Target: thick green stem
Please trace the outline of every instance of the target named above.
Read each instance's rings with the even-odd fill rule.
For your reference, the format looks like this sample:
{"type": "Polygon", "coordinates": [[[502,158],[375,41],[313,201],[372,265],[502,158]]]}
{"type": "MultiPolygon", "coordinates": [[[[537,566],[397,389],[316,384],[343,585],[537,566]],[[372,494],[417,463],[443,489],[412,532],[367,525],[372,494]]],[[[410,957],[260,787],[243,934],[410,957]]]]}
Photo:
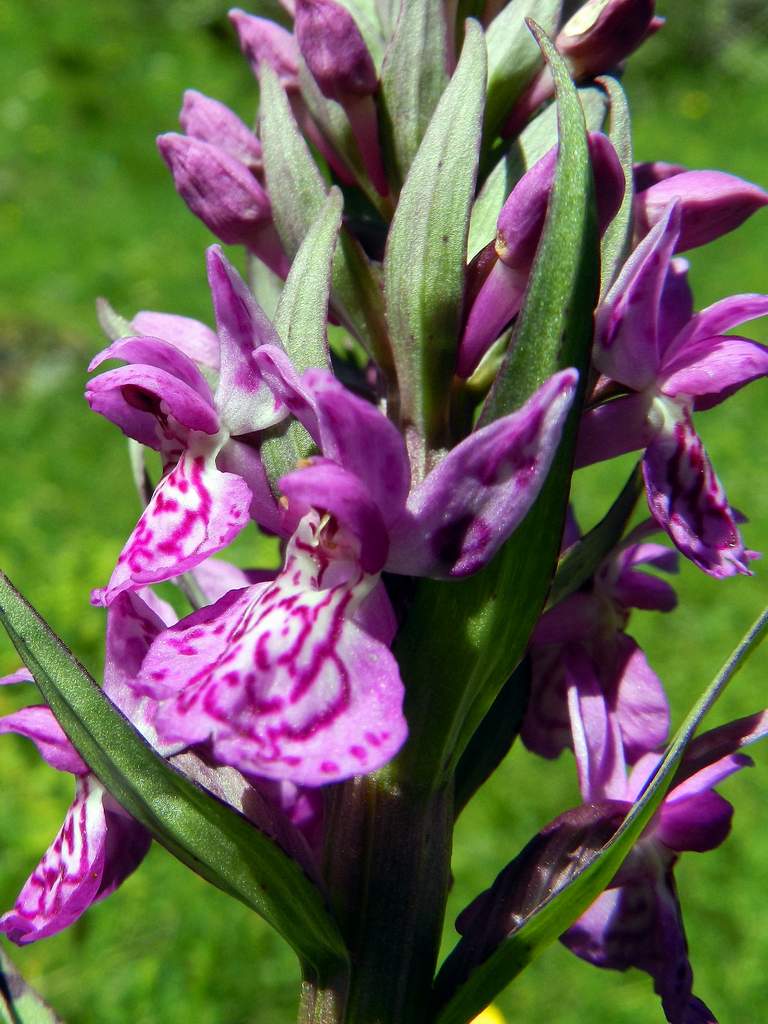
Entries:
{"type": "MultiPolygon", "coordinates": [[[[450,876],[450,856],[453,813],[451,794],[444,790],[436,793],[397,784],[386,771],[337,788],[329,812],[333,845],[326,852],[326,877],[335,911],[350,949],[352,966],[348,998],[336,1016],[324,1015],[319,1011],[299,1018],[302,1024],[422,1024],[429,1020],[430,995],[438,953],[450,876]]],[[[312,993],[306,992],[303,1005],[310,1006],[312,993]]]]}

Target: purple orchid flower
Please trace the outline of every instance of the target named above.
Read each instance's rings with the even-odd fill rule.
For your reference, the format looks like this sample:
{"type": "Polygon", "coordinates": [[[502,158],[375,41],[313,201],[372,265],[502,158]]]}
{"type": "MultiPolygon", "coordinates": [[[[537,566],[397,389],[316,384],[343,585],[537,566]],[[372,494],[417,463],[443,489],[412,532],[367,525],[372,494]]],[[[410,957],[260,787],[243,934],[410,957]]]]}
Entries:
{"type": "Polygon", "coordinates": [[[692,412],[714,407],[746,384],[768,374],[768,348],[746,338],[725,335],[724,331],[768,313],[768,296],[752,294],[731,296],[694,315],[684,261],[672,259],[680,232],[679,204],[673,202],[632,254],[596,314],[595,366],[628,393],[588,410],[582,420],[576,464],[582,466],[644,447],[643,471],[651,514],[684,555],[709,574],[719,578],[749,572],[748,558],[731,508],[692,422],[692,412]]]}
{"type": "MultiPolygon", "coordinates": [[[[478,253],[469,268],[469,291],[473,296],[458,350],[456,372],[461,377],[469,377],[493,342],[521,308],[546,216],[556,168],[557,150],[556,145],[531,167],[516,184],[499,214],[496,239],[478,253]]],[[[590,133],[588,141],[596,189],[599,230],[603,233],[620,208],[625,186],[624,174],[614,147],[603,133],[590,133]]]]}
{"type": "MultiPolygon", "coordinates": [[[[671,572],[677,571],[677,554],[664,546],[646,542],[630,543],[601,563],[590,588],[571,595],[542,615],[531,641],[532,692],[520,734],[527,748],[543,757],[556,758],[566,746],[578,750],[580,735],[573,729],[580,701],[589,701],[596,710],[591,722],[593,736],[618,727],[625,756],[632,763],[664,743],[669,729],[669,707],[663,687],[639,646],[625,630],[631,608],[669,612],[676,606],[676,594],[666,581],[639,570],[645,565],[671,572]]],[[[593,786],[591,799],[599,799],[606,795],[593,786]]]]}
{"type": "MultiPolygon", "coordinates": [[[[692,992],[692,975],[673,870],[680,853],[690,850],[703,853],[722,844],[730,830],[733,807],[713,787],[753,761],[736,751],[768,734],[768,713],[762,712],[702,734],[689,745],[674,781],[662,805],[607,890],[560,939],[573,953],[597,966],[620,970],[635,967],[651,974],[669,1024],[716,1024],[714,1015],[692,992]]],[[[662,758],[650,753],[638,761],[628,778],[620,771],[614,772],[611,784],[593,789],[585,780],[596,777],[605,781],[601,766],[587,763],[595,758],[596,749],[583,748],[582,791],[586,801],[605,791],[604,818],[627,813],[650,779],[662,758]]],[[[601,804],[591,804],[597,813],[601,804]]]]}
{"type": "MultiPolygon", "coordinates": [[[[54,841],[22,889],[13,909],[0,917],[0,930],[20,946],[57,933],[76,921],[89,906],[111,894],[137,868],[148,851],[151,840],[149,833],[124,811],[85,764],[47,706],[30,706],[0,718],[0,733],[16,733],[31,739],[46,762],[56,769],[74,775],[76,783],[75,798],[54,841]]],[[[109,611],[104,691],[161,752],[170,753],[172,748],[165,748],[154,733],[152,701],[138,696],[125,682],[137,670],[151,638],[176,619],[171,608],[146,590],[142,595],[123,595],[109,611]]],[[[24,670],[0,681],[6,683],[33,681],[31,675],[24,670]]]]}
{"type": "Polygon", "coordinates": [[[360,541],[361,563],[368,572],[386,571],[437,578],[455,578],[471,574],[487,563],[528,511],[547,475],[574,394],[577,375],[571,368],[553,376],[519,410],[469,435],[440,461],[420,484],[411,487],[409,463],[404,438],[390,421],[372,405],[350,393],[329,372],[314,370],[292,377],[285,355],[265,344],[253,357],[278,398],[305,426],[324,456],[306,460],[302,467],[280,479],[279,485],[288,502],[283,528],[289,530],[312,508],[330,513],[360,541]]]}
{"type": "MultiPolygon", "coordinates": [[[[256,345],[267,343],[277,349],[280,339],[238,275],[215,246],[208,251],[208,271],[217,321],[219,376],[215,394],[193,360],[180,348],[183,326],[175,322],[166,337],[120,338],[93,359],[91,370],[114,358],[129,361],[127,366],[106,372],[90,381],[85,394],[92,408],[115,423],[129,436],[161,453],[165,473],[124,549],[108,586],[94,594],[95,602],[108,604],[121,592],[172,577],[189,570],[226,545],[253,517],[269,529],[279,524],[279,512],[268,486],[257,450],[248,443],[248,435],[282,420],[288,413],[263,380],[250,356],[256,345]]],[[[165,325],[154,317],[159,334],[165,325]]]]}
{"type": "Polygon", "coordinates": [[[403,689],[397,664],[386,643],[354,623],[353,616],[376,585],[377,577],[359,568],[358,542],[313,512],[302,519],[288,546],[284,566],[274,581],[231,591],[215,604],[200,610],[158,636],[143,662],[136,688],[159,702],[156,726],[166,742],[187,746],[208,742],[218,763],[230,764],[250,775],[314,786],[374,770],[391,759],[405,740],[406,726],[402,713],[403,689]]]}

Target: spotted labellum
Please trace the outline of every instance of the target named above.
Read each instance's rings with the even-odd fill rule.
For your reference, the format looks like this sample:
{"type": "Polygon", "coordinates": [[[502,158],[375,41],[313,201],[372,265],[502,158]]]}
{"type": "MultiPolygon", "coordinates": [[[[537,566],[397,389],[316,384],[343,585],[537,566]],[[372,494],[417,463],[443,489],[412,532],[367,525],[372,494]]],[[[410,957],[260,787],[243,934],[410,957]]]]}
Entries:
{"type": "Polygon", "coordinates": [[[714,788],[750,761],[740,748],[765,736],[766,711],[692,737],[704,714],[764,632],[763,616],[670,741],[673,701],[630,621],[638,612],[673,613],[678,595],[662,574],[701,571],[713,581],[753,574],[745,517],[731,506],[698,432],[700,415],[768,374],[768,347],[731,331],[768,314],[768,295],[727,295],[697,312],[684,257],[737,227],[768,203],[762,187],[721,171],[656,161],[632,165],[629,105],[617,72],[663,26],[652,0],[529,0],[457,5],[426,0],[379,3],[288,0],[229,13],[240,46],[258,82],[258,107],[250,120],[194,88],[184,93],[178,127],[156,141],[178,196],[213,236],[204,257],[212,312],[208,323],[175,313],[143,310],[126,319],[101,299],[97,311],[108,342],[91,360],[85,394],[89,407],[125,435],[142,506],[112,569],[92,589],[90,615],[106,614],[105,672],[100,686],[1,573],[0,617],[26,665],[0,681],[23,694],[35,683],[43,700],[0,716],[0,731],[30,739],[47,765],[74,777],[75,795],[60,830],[0,926],[20,946],[63,931],[138,869],[154,839],[199,875],[265,918],[297,953],[302,970],[299,1019],[306,1024],[469,1024],[554,939],[595,967],[647,972],[669,1024],[717,1024],[694,985],[674,868],[684,851],[714,851],[729,833],[734,809],[714,788]],[[439,964],[454,821],[519,737],[542,775],[572,763],[582,801],[547,824],[459,916],[456,946],[439,964]],[[638,453],[624,489],[625,459],[596,522],[576,525],[586,466],[638,453]]]}

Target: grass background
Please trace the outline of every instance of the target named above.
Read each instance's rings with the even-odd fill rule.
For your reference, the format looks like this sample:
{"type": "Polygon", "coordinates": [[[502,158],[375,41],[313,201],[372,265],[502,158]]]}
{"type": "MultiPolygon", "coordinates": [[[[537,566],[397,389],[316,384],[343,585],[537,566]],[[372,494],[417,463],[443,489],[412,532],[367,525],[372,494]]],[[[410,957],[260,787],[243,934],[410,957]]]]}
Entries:
{"type": "MultiPolygon", "coordinates": [[[[118,431],[88,411],[81,397],[87,358],[103,345],[93,314],[93,296],[103,294],[128,315],[144,307],[211,319],[202,256],[210,237],[178,201],[152,141],[158,132],[174,129],[183,88],[199,88],[252,118],[256,91],[224,18],[225,5],[209,0],[108,3],[0,0],[0,245],[0,398],[2,402],[0,562],[5,570],[95,673],[100,669],[104,613],[88,606],[88,589],[104,582],[138,513],[118,431]]],[[[200,881],[157,847],[141,870],[107,903],[94,908],[68,932],[14,954],[18,966],[70,1023],[275,1024],[293,1017],[297,974],[294,963],[265,924],[200,881]]],[[[639,54],[626,80],[635,116],[637,157],[727,169],[768,186],[765,51],[768,21],[759,3],[679,0],[667,6],[671,24],[639,54]]],[[[768,862],[768,755],[756,749],[757,770],[742,772],[721,787],[738,807],[732,838],[716,854],[684,857],[678,873],[698,991],[724,1021],[761,1019],[768,1003],[765,873],[768,862]]],[[[446,944],[451,944],[453,917],[545,822],[578,801],[572,760],[544,763],[516,750],[459,822],[446,944]]],[[[715,583],[686,564],[679,579],[680,608],[670,616],[638,616],[631,627],[669,688],[677,721],[767,599],[766,571],[758,562],[755,577],[715,583]]],[[[499,1000],[511,1022],[575,1024],[596,1015],[610,1024],[663,1019],[646,975],[597,972],[556,945],[499,1000]]],[[[0,746],[0,908],[6,908],[60,824],[72,782],[44,767],[29,744],[8,738],[0,746]]],[[[746,538],[757,549],[768,550],[768,454],[764,440],[765,385],[761,383],[701,419],[700,427],[733,502],[749,515],[746,538]]],[[[736,233],[690,256],[699,307],[733,292],[768,290],[764,212],[736,233]]],[[[766,654],[758,654],[713,714],[712,724],[764,706],[766,654]]],[[[625,470],[620,465],[589,470],[580,479],[579,505],[587,526],[609,503],[625,470]]],[[[17,665],[11,648],[0,638],[0,673],[17,665]]],[[[12,710],[20,696],[3,693],[0,711],[12,710]]],[[[252,535],[240,547],[246,557],[256,549],[252,535]]],[[[763,323],[750,335],[768,341],[763,323]]]]}

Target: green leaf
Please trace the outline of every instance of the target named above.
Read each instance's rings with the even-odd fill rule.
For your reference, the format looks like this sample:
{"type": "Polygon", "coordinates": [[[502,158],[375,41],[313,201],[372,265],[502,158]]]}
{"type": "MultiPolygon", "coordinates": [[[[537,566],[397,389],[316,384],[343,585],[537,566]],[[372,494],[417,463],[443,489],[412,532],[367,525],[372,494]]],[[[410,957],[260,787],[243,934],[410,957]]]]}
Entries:
{"type": "Polygon", "coordinates": [[[0,1024],[61,1024],[61,1020],[53,1011],[27,983],[18,972],[8,956],[0,948],[0,1024]]]}
{"type": "MultiPolygon", "coordinates": [[[[550,475],[531,511],[490,565],[469,579],[450,583],[420,582],[408,614],[394,645],[407,687],[406,711],[411,737],[395,767],[410,779],[444,780],[521,659],[544,603],[557,560],[569,491],[572,455],[581,399],[575,404],[550,475]],[[441,679],[439,692],[421,681],[441,679]]],[[[560,116],[561,141],[552,197],[516,334],[516,353],[503,364],[500,381],[484,411],[484,423],[521,405],[538,385],[562,367],[577,366],[585,379],[592,339],[592,314],[598,286],[598,244],[591,188],[591,174],[582,109],[566,68],[551,43],[542,36],[539,42],[554,72],[560,116]]]]}
{"type": "Polygon", "coordinates": [[[482,31],[475,22],[469,22],[460,62],[436,109],[404,184],[388,237],[384,261],[385,302],[401,398],[402,420],[435,448],[443,445],[447,430],[448,394],[455,363],[465,276],[468,225],[477,172],[486,71],[485,45],[482,31]]]}
{"type": "MultiPolygon", "coordinates": [[[[274,324],[296,369],[301,372],[311,368],[330,368],[326,329],[333,259],[341,223],[343,200],[339,189],[332,188],[317,218],[305,237],[294,259],[278,304],[274,324]]],[[[316,450],[314,442],[304,426],[295,419],[291,418],[261,435],[259,448],[266,475],[272,488],[276,491],[279,479],[295,468],[298,461],[311,455],[316,450]]]]}
{"type": "Polygon", "coordinates": [[[381,105],[381,127],[390,173],[397,192],[405,179],[447,82],[446,61],[446,27],[443,0],[409,0],[403,7],[394,35],[387,49],[382,69],[380,89],[381,105]]]}
{"type": "Polygon", "coordinates": [[[274,325],[296,370],[300,373],[311,368],[330,368],[326,331],[327,314],[331,282],[332,264],[340,227],[343,201],[340,191],[332,187],[315,221],[305,236],[291,266],[274,318],[274,325]]]}
{"type": "MultiPolygon", "coordinates": [[[[558,125],[559,116],[557,104],[549,106],[524,129],[516,143],[521,162],[521,171],[529,168],[549,151],[557,143],[559,130],[558,125]]],[[[586,86],[576,90],[582,109],[588,133],[601,130],[604,124],[608,107],[607,97],[602,89],[592,86],[586,86]]]]}
{"type": "Polygon", "coordinates": [[[96,303],[96,311],[99,324],[106,335],[112,342],[121,338],[130,336],[136,333],[133,328],[130,321],[117,312],[105,298],[97,298],[96,303]]]}
{"type": "Polygon", "coordinates": [[[548,599],[548,607],[552,607],[575,591],[592,577],[603,560],[616,546],[623,536],[643,488],[643,483],[640,463],[638,461],[624,487],[603,519],[588,533],[570,548],[559,563],[548,599]]]}
{"type": "Polygon", "coordinates": [[[633,170],[633,151],[630,113],[626,95],[619,81],[609,75],[595,80],[605,89],[610,101],[607,133],[616,150],[624,172],[625,190],[620,209],[603,236],[601,250],[601,297],[605,295],[613,283],[628,253],[631,240],[634,187],[633,170]]]}
{"type": "Polygon", "coordinates": [[[0,619],[51,709],[79,753],[116,800],[177,858],[228,895],[240,900],[267,920],[320,975],[337,969],[346,957],[344,944],[320,892],[298,864],[283,851],[274,840],[253,826],[247,819],[190,781],[155,752],[115,707],[61,641],[0,572],[0,619]]]}
{"type": "Polygon", "coordinates": [[[533,18],[547,34],[552,34],[556,31],[562,0],[512,0],[491,22],[486,32],[488,55],[488,85],[484,129],[486,141],[493,138],[518,99],[537,71],[543,64],[541,52],[526,25],[526,18],[533,18]]]}
{"type": "Polygon", "coordinates": [[[547,37],[536,26],[533,30],[551,69],[556,87],[560,147],[555,177],[544,227],[532,269],[524,304],[518,317],[507,358],[498,375],[481,415],[480,424],[484,425],[520,407],[534,391],[557,370],[572,364],[580,370],[582,393],[589,362],[589,348],[585,340],[585,330],[591,331],[591,318],[586,321],[594,306],[595,266],[590,266],[589,288],[579,287],[583,272],[584,254],[595,231],[592,196],[593,186],[583,111],[566,66],[547,37]],[[577,338],[572,337],[571,319],[578,323],[577,338]]]}
{"type": "MultiPolygon", "coordinates": [[[[276,227],[289,258],[296,255],[305,236],[320,214],[326,199],[326,185],[304,139],[298,129],[283,88],[272,70],[265,63],[261,72],[261,134],[266,178],[276,227]]],[[[345,325],[361,342],[386,374],[391,370],[392,358],[388,343],[379,283],[366,256],[355,239],[342,229],[333,262],[332,293],[333,308],[345,325]]]]}
{"type": "Polygon", "coordinates": [[[458,989],[452,991],[451,976],[461,961],[461,941],[445,962],[436,982],[436,990],[447,995],[447,1000],[435,1015],[435,1024],[465,1024],[477,1014],[538,955],[573,923],[605,888],[613,877],[659,806],[672,782],[687,745],[707,713],[733,677],[760,643],[768,629],[768,608],[751,628],[686,718],[645,790],[613,837],[564,885],[536,907],[482,964],[478,965],[458,989]]]}
{"type": "Polygon", "coordinates": [[[382,215],[388,215],[388,200],[383,200],[373,186],[363,162],[348,116],[341,104],[324,96],[304,61],[299,59],[299,78],[302,97],[313,119],[339,158],[376,210],[382,215]]]}

